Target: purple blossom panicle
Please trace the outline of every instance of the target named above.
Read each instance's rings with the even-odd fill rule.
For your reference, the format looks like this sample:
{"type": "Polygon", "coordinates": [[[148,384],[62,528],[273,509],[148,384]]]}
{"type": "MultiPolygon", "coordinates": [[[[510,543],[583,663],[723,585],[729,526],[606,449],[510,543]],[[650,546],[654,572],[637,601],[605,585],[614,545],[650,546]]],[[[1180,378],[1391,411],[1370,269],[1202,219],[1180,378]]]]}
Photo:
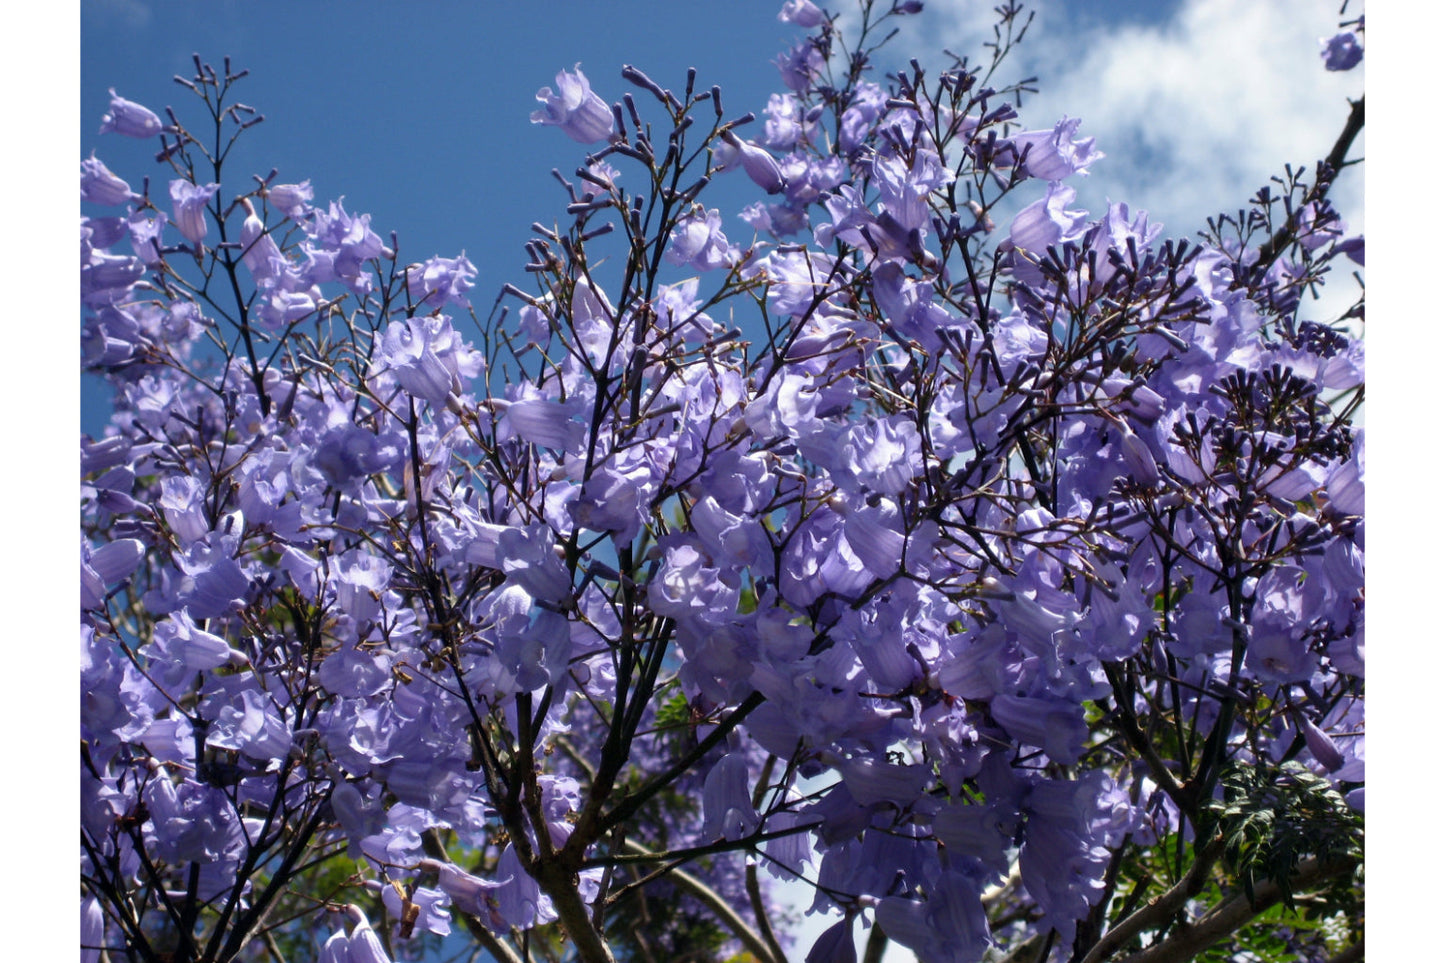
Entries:
{"type": "MultiPolygon", "coordinates": [[[[630,66],[623,75],[647,95],[605,105],[580,70],[561,72],[531,118],[598,149],[577,164],[487,319],[471,312],[479,271],[464,255],[403,261],[367,216],[300,183],[201,183],[207,149],[245,123],[229,88],[241,75],[198,65],[193,89],[213,110],[204,138],[116,96],[105,129],[163,140],[169,207],[91,157],[81,164],[81,278],[81,365],[111,392],[108,424],[81,442],[80,632],[82,956],[246,958],[261,930],[333,963],[421,958],[449,933],[502,960],[561,945],[583,963],[666,957],[857,960],[856,938],[895,941],[927,963],[1005,956],[1100,959],[1149,939],[1159,958],[1190,955],[1224,893],[1330,889],[1329,933],[1359,940],[1365,770],[1365,430],[1351,420],[1364,398],[1363,298],[1336,319],[1304,295],[1364,261],[1328,190],[1353,164],[1298,168],[1185,244],[1121,201],[1089,213],[1066,181],[1103,156],[1074,120],[1020,133],[1001,66],[1022,27],[1005,4],[985,57],[959,56],[941,74],[883,64],[884,41],[919,2],[868,3],[859,19],[788,0],[777,19],[809,32],[779,58],[783,89],[739,116],[693,75],[670,91],[630,66]],[[807,912],[832,918],[811,947],[795,943],[782,885],[808,889],[807,912]],[[735,169],[750,240],[734,245],[715,175],[735,169]]],[[[1269,922],[1301,957],[1349,955],[1283,916],[1269,922]]]]}

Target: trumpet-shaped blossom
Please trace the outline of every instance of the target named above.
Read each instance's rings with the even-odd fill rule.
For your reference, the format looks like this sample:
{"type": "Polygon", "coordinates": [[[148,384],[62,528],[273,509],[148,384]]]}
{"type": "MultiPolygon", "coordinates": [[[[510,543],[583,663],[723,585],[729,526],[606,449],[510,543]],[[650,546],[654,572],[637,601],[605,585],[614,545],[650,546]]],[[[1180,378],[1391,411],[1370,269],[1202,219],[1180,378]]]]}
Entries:
{"type": "Polygon", "coordinates": [[[365,269],[366,263],[382,256],[388,250],[370,227],[370,214],[353,215],[347,212],[337,200],[325,211],[314,209],[308,228],[315,247],[313,260],[322,270],[312,272],[311,282],[319,284],[338,279],[344,282],[356,293],[363,294],[370,290],[370,279],[365,269]]]}
{"type": "Polygon", "coordinates": [[[709,772],[704,786],[703,799],[704,820],[702,830],[704,838],[738,839],[750,834],[756,829],[760,821],[750,798],[747,760],[740,754],[730,753],[718,761],[709,772]]]}
{"type": "Polygon", "coordinates": [[[854,921],[850,918],[845,918],[822,932],[812,946],[805,959],[805,963],[857,963],[857,954],[852,930],[854,921]]]}
{"type": "Polygon", "coordinates": [[[1027,176],[1053,182],[1061,180],[1076,173],[1087,174],[1089,165],[1106,156],[1094,148],[1095,138],[1074,139],[1081,121],[1064,117],[1050,130],[1030,131],[1013,135],[1007,142],[1007,146],[1027,176]]]}
{"type": "Polygon", "coordinates": [[[83,609],[99,608],[103,605],[108,588],[130,575],[140,565],[145,549],[144,544],[137,539],[121,539],[92,550],[87,542],[82,544],[81,579],[82,592],[81,603],[83,609]]]}
{"type": "Polygon", "coordinates": [[[769,194],[782,193],[786,186],[786,182],[777,161],[767,150],[748,140],[741,139],[727,130],[716,153],[716,158],[720,170],[728,170],[741,166],[750,179],[769,194]]]}
{"type": "Polygon", "coordinates": [[[921,900],[889,895],[878,903],[877,914],[878,921],[891,938],[917,953],[920,958],[943,963],[971,963],[980,957],[988,943],[988,925],[975,881],[955,871],[946,870],[932,884],[929,899],[921,900]]]}
{"type": "Polygon", "coordinates": [[[310,212],[314,192],[309,180],[296,184],[274,184],[267,189],[266,196],[270,204],[277,210],[288,217],[298,220],[310,212]]]}
{"type": "Polygon", "coordinates": [[[1040,283],[1043,277],[1037,266],[1038,261],[1050,247],[1081,237],[1085,232],[1089,213],[1079,210],[1066,210],[1066,206],[1074,201],[1076,193],[1075,189],[1051,181],[1044,198],[1027,206],[1015,216],[1010,226],[1009,245],[1014,252],[1010,263],[1016,275],[1029,283],[1040,283]]]}
{"type": "Polygon", "coordinates": [[[805,135],[801,105],[793,95],[773,94],[770,98],[766,109],[767,119],[765,123],[765,145],[773,150],[790,151],[805,135]]]}
{"type": "Polygon", "coordinates": [[[412,317],[411,319],[391,323],[383,335],[379,357],[379,370],[389,373],[404,390],[440,409],[446,408],[450,396],[466,391],[466,381],[480,373],[482,366],[480,354],[463,342],[446,316],[412,317]]]}
{"type": "Polygon", "coordinates": [[[815,77],[819,75],[825,66],[825,59],[818,47],[812,41],[805,41],[794,46],[774,60],[784,84],[790,91],[799,92],[807,89],[815,77]]]}
{"type": "Polygon", "coordinates": [[[160,133],[165,129],[163,123],[155,113],[142,105],[125,99],[116,94],[115,89],[111,87],[110,92],[111,98],[108,113],[103,116],[99,133],[115,132],[129,137],[145,139],[160,133]]]}
{"type": "Polygon", "coordinates": [[[463,254],[455,258],[432,257],[422,265],[410,268],[407,275],[408,291],[415,304],[420,308],[432,310],[454,306],[465,310],[471,307],[465,293],[472,288],[477,272],[475,267],[463,254]]]}
{"type": "MultiPolygon", "coordinates": [[[[135,196],[126,182],[112,172],[100,161],[93,156],[81,162],[81,198],[85,201],[106,206],[116,206],[127,203],[135,196]]],[[[98,247],[108,247],[108,243],[99,243],[98,247]]]]}
{"type": "Polygon", "coordinates": [[[240,658],[240,653],[234,652],[226,639],[206,631],[196,624],[184,607],[156,626],[151,642],[140,650],[147,658],[149,671],[163,684],[173,688],[178,687],[194,678],[196,673],[218,668],[240,658]]]}
{"type": "Polygon", "coordinates": [[[201,244],[207,233],[206,213],[208,204],[220,186],[214,183],[200,186],[183,179],[171,180],[169,189],[173,205],[172,219],[182,235],[193,244],[201,244]]]}
{"type": "Polygon", "coordinates": [[[579,143],[588,144],[606,140],[613,132],[613,115],[606,102],[593,92],[590,83],[578,65],[573,71],[562,70],[555,77],[556,91],[549,87],[542,87],[535,98],[544,105],[531,114],[531,123],[560,127],[564,133],[579,143]]]}
{"type": "Polygon", "coordinates": [[[272,278],[285,269],[286,261],[279,247],[247,200],[244,205],[247,213],[242,225],[240,240],[243,261],[255,278],[261,280],[272,278]]]}
{"type": "Polygon", "coordinates": [[[670,264],[690,266],[697,270],[707,271],[730,266],[738,257],[737,247],[731,245],[721,229],[722,223],[718,209],[699,210],[679,220],[670,236],[670,243],[666,256],[670,264]]]}

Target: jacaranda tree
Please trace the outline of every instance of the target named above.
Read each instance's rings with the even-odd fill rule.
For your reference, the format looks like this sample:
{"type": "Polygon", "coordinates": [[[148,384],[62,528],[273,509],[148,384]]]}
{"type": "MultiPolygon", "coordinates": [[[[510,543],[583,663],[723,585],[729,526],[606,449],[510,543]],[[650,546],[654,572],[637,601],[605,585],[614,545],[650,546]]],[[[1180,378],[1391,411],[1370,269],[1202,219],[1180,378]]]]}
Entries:
{"type": "MultiPolygon", "coordinates": [[[[585,144],[556,219],[535,225],[528,262],[480,316],[469,298],[476,270],[463,256],[404,263],[363,216],[225,162],[236,137],[257,119],[232,96],[241,73],[196,62],[190,110],[157,114],[114,93],[102,129],[155,141],[163,174],[140,192],[94,157],[81,163],[82,364],[113,386],[113,417],[81,446],[82,958],[151,961],[442,959],[551,960],[855,960],[899,943],[925,961],[1361,959],[1363,950],[1363,431],[1363,296],[1341,317],[1319,317],[1313,289],[1364,258],[1328,200],[1363,120],[1363,99],[1346,105],[1339,143],[1312,171],[1293,168],[1193,236],[1167,240],[1142,212],[1074,210],[1070,178],[1102,158],[1074,120],[1022,131],[1015,111],[1030,82],[1003,84],[1000,70],[1028,18],[1008,1],[979,60],[883,73],[883,40],[917,0],[863,0],[850,32],[809,0],[788,0],[780,16],[801,30],[761,122],[691,75],[670,90],[627,65],[608,104],[580,71],[561,71],[530,118],[585,144]],[[804,886],[833,925],[799,945],[778,893],[804,886]],[[754,183],[767,196],[735,216],[707,204],[716,179],[754,183]]],[[[1361,58],[1362,17],[1326,45],[1324,68],[1348,69],[1361,58]]]]}

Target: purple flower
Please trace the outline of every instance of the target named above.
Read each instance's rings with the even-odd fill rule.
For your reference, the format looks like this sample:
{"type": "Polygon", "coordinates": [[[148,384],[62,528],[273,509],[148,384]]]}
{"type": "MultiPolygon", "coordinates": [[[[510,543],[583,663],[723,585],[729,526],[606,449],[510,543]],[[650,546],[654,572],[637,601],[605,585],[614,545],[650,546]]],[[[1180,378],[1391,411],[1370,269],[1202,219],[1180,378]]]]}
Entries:
{"type": "Polygon", "coordinates": [[[84,201],[106,206],[116,206],[126,203],[134,197],[128,183],[113,173],[99,160],[92,154],[90,158],[82,161],[81,196],[84,201]]]}
{"type": "Polygon", "coordinates": [[[797,143],[807,133],[803,121],[802,108],[797,98],[790,94],[771,94],[765,112],[768,118],[765,123],[765,143],[770,148],[782,151],[792,150],[797,143]]]}
{"type": "Polygon", "coordinates": [[[583,144],[595,143],[607,139],[613,130],[613,115],[607,104],[593,92],[579,65],[572,71],[561,70],[554,79],[558,89],[555,93],[551,87],[542,87],[535,97],[544,106],[530,114],[532,123],[560,127],[569,137],[583,144]]]}
{"type": "Polygon", "coordinates": [[[548,684],[558,685],[565,678],[568,660],[571,654],[571,638],[567,620],[561,615],[538,608],[529,621],[524,617],[508,621],[499,627],[494,653],[497,663],[511,674],[511,681],[499,676],[498,685],[507,689],[524,692],[532,691],[548,684]]]}
{"type": "Polygon", "coordinates": [[[193,617],[205,619],[224,615],[240,607],[250,581],[230,552],[235,539],[219,538],[216,546],[207,545],[204,540],[196,542],[185,555],[176,561],[184,576],[178,589],[178,601],[189,608],[193,617]]]}
{"type": "Polygon", "coordinates": [[[820,74],[826,62],[816,44],[805,40],[779,56],[774,62],[778,67],[784,84],[792,91],[799,92],[806,90],[811,84],[814,78],[820,74]]]}
{"type": "Polygon", "coordinates": [[[311,292],[276,290],[262,291],[257,299],[256,316],[269,330],[278,330],[304,318],[316,310],[317,304],[315,296],[311,292]]]}
{"type": "Polygon", "coordinates": [[[291,748],[292,738],[290,730],[270,697],[253,687],[233,692],[215,692],[204,701],[201,707],[203,717],[212,718],[206,744],[237,751],[250,758],[264,762],[284,758],[291,748]]]}
{"type": "Polygon", "coordinates": [[[786,188],[786,182],[775,158],[764,149],[749,141],[742,140],[730,131],[723,133],[723,142],[714,153],[720,170],[729,170],[741,164],[748,177],[770,194],[780,193],[786,188]]]}
{"type": "Polygon", "coordinates": [[[1308,629],[1311,618],[1324,608],[1323,590],[1319,579],[1308,579],[1304,571],[1294,566],[1282,565],[1269,571],[1256,585],[1256,599],[1246,657],[1246,666],[1260,678],[1268,682],[1287,683],[1308,681],[1318,667],[1318,659],[1312,654],[1308,629]]]}
{"type": "Polygon", "coordinates": [[[717,209],[704,210],[699,209],[679,219],[670,236],[670,245],[666,255],[668,262],[677,265],[685,265],[704,271],[727,267],[738,257],[737,248],[729,244],[721,229],[721,217],[717,209]]]}
{"type": "Polygon", "coordinates": [[[1051,697],[1019,696],[999,694],[990,702],[989,711],[1012,737],[1022,743],[1043,748],[1051,761],[1066,764],[1074,763],[1081,756],[1089,733],[1082,708],[1067,700],[1051,697]]]}
{"type": "Polygon", "coordinates": [[[292,219],[299,219],[311,210],[311,202],[314,196],[310,181],[306,180],[298,184],[279,184],[271,186],[266,193],[267,199],[272,206],[292,219]]]}
{"type": "Polygon", "coordinates": [[[103,115],[100,133],[115,132],[129,137],[146,138],[161,133],[164,127],[159,117],[146,107],[118,96],[114,88],[110,88],[111,99],[109,113],[103,115]]]}
{"type": "Polygon", "coordinates": [[[364,621],[375,618],[381,609],[381,595],[388,588],[394,568],[382,558],[357,549],[346,553],[337,560],[335,571],[335,584],[337,607],[358,621],[364,621]]]}
{"type": "Polygon", "coordinates": [[[922,471],[921,442],[916,426],[902,415],[885,418],[854,426],[847,431],[843,441],[843,457],[848,470],[860,485],[875,492],[896,495],[902,492],[909,482],[922,471]]]}
{"type": "Polygon", "coordinates": [[[445,408],[451,395],[466,390],[462,378],[470,379],[480,371],[480,355],[464,343],[444,315],[392,322],[383,334],[379,360],[404,390],[440,409],[445,408]]]}
{"type": "Polygon", "coordinates": [[[841,760],[835,766],[852,798],[865,807],[892,805],[900,809],[913,805],[922,795],[931,774],[925,767],[917,765],[897,765],[868,758],[841,760]]]}
{"type": "Polygon", "coordinates": [[[176,783],[168,779],[153,779],[147,783],[143,795],[152,820],[148,824],[148,847],[164,859],[178,861],[213,862],[228,852],[243,845],[241,828],[233,806],[222,791],[187,777],[176,783]]]}
{"type": "Polygon", "coordinates": [[[509,845],[499,859],[496,871],[498,878],[505,878],[504,884],[495,892],[500,916],[511,926],[526,929],[555,920],[557,916],[550,897],[542,893],[538,884],[524,869],[514,847],[509,845]]]}
{"type": "Polygon", "coordinates": [[[536,524],[520,528],[509,528],[499,533],[497,552],[502,569],[513,583],[519,586],[534,599],[559,604],[571,599],[571,581],[566,568],[556,552],[556,542],[550,530],[545,524],[536,524]]]}
{"type": "Polygon", "coordinates": [[[98,963],[104,942],[104,915],[98,898],[90,894],[82,900],[81,919],[81,929],[82,963],[98,963]]]}
{"type": "Polygon", "coordinates": [[[1348,31],[1320,41],[1322,48],[1321,54],[1327,71],[1348,71],[1358,65],[1363,57],[1363,47],[1359,44],[1354,31],[1348,31]]]}
{"type": "Polygon", "coordinates": [[[1010,241],[1015,249],[1041,255],[1049,246],[1081,237],[1088,214],[1084,211],[1065,211],[1065,206],[1073,202],[1077,192],[1072,188],[1051,184],[1044,198],[1027,206],[1016,215],[1010,226],[1010,241]]]}
{"type": "MultiPolygon", "coordinates": [[[[164,685],[177,688],[200,672],[213,669],[233,661],[233,651],[226,639],[200,629],[186,610],[182,608],[155,626],[152,640],[140,650],[147,660],[149,673],[164,685]]],[[[237,662],[242,661],[239,653],[234,653],[237,662]]]]}
{"type": "Polygon", "coordinates": [[[856,963],[857,955],[852,932],[852,918],[848,917],[831,926],[821,934],[807,954],[805,963],[856,963]]]}
{"type": "Polygon", "coordinates": [[[349,951],[349,963],[392,963],[391,959],[386,953],[379,939],[368,922],[354,928],[350,938],[349,951]]]}
{"type": "Polygon", "coordinates": [[[206,236],[207,228],[205,217],[207,205],[220,186],[216,182],[202,186],[183,179],[177,179],[170,182],[170,193],[173,204],[173,217],[176,227],[187,240],[194,244],[200,244],[206,236]]]}
{"type": "Polygon", "coordinates": [[[924,902],[897,896],[885,898],[878,904],[877,919],[892,939],[917,953],[919,958],[948,963],[969,963],[980,958],[988,942],[988,924],[979,893],[980,887],[974,880],[955,871],[945,869],[924,902]]]}
{"type": "Polygon", "coordinates": [[[1016,158],[1022,159],[1024,171],[1028,176],[1050,181],[1058,181],[1075,173],[1086,173],[1089,164],[1104,157],[1103,153],[1094,149],[1094,138],[1073,140],[1081,121],[1065,117],[1051,130],[1023,132],[1011,137],[1008,144],[1016,158]]]}
{"type": "Polygon", "coordinates": [[[464,252],[456,258],[431,257],[424,264],[410,266],[406,274],[409,295],[417,306],[432,310],[454,305],[466,310],[471,306],[464,293],[472,288],[477,271],[474,265],[468,260],[464,252]]]}
{"type": "MultiPolygon", "coordinates": [[[[451,914],[446,910],[451,901],[444,892],[424,886],[419,886],[406,900],[416,908],[416,920],[413,924],[412,937],[424,933],[434,933],[438,936],[449,936],[451,932],[451,914]]],[[[381,891],[381,903],[389,916],[401,920],[404,909],[401,896],[396,891],[396,886],[382,886],[381,891]]],[[[393,937],[400,941],[400,922],[393,926],[393,937]]]]}
{"type": "Polygon", "coordinates": [[[1038,260],[1049,246],[1077,239],[1087,231],[1088,211],[1064,209],[1076,198],[1076,190],[1056,182],[1051,182],[1045,197],[1023,208],[1013,219],[1010,229],[1010,237],[1005,246],[1011,246],[1013,250],[1009,262],[1016,276],[1030,284],[1039,284],[1044,278],[1037,265],[1038,260]]]}
{"type": "MultiPolygon", "coordinates": [[[[331,270],[336,278],[343,279],[357,294],[366,294],[370,288],[370,279],[362,274],[363,263],[375,258],[392,256],[390,250],[383,246],[380,237],[370,230],[370,214],[348,214],[339,201],[333,201],[326,212],[315,210],[314,223],[310,232],[319,251],[331,256],[331,270]]],[[[319,275],[313,279],[320,283],[333,278],[319,275]]]]}
{"type": "Polygon", "coordinates": [[[110,255],[95,250],[81,267],[81,289],[82,301],[89,306],[95,307],[118,302],[145,273],[145,265],[140,259],[123,255],[110,255]]]}
{"type": "Polygon", "coordinates": [[[323,946],[318,957],[319,963],[392,963],[391,957],[387,956],[379,939],[359,908],[350,906],[351,915],[359,922],[348,938],[343,930],[333,933],[323,946]]]}
{"type": "Polygon", "coordinates": [[[505,410],[502,421],[523,440],[537,446],[562,451],[579,451],[586,435],[585,427],[573,417],[582,413],[576,403],[555,401],[543,397],[514,401],[505,410]]]}
{"type": "Polygon", "coordinates": [[[943,165],[937,153],[920,146],[910,158],[899,154],[880,155],[872,163],[872,174],[879,191],[879,203],[887,217],[893,221],[885,225],[896,238],[901,240],[914,230],[927,230],[930,214],[927,199],[932,192],[946,186],[955,179],[953,172],[943,165]]]}
{"type": "Polygon", "coordinates": [[[888,98],[887,92],[874,83],[865,82],[858,85],[853,94],[853,98],[841,118],[839,129],[839,147],[844,151],[851,154],[864,142],[873,125],[886,109],[888,98]]]}
{"type": "Polygon", "coordinates": [[[139,566],[145,555],[145,545],[137,539],[119,539],[93,551],[87,542],[82,542],[82,609],[100,608],[103,604],[106,592],[108,588],[131,574],[139,566]]]}
{"type": "Polygon", "coordinates": [[[577,525],[590,530],[612,534],[619,544],[629,542],[636,536],[646,519],[652,496],[657,486],[646,452],[640,445],[619,452],[600,467],[583,485],[571,510],[577,525]]]}
{"type": "Polygon", "coordinates": [[[731,611],[738,594],[723,584],[718,577],[719,571],[702,552],[691,535],[665,535],[660,546],[666,559],[647,588],[649,605],[659,614],[680,618],[701,615],[710,610],[717,612],[731,611]]]}
{"type": "Polygon", "coordinates": [[[702,836],[706,839],[723,838],[729,840],[741,839],[755,831],[759,823],[759,818],[751,802],[748,765],[744,753],[734,752],[725,756],[714,765],[706,778],[703,794],[704,818],[702,836]]]}
{"type": "Polygon", "coordinates": [[[844,526],[844,536],[849,548],[868,571],[880,578],[887,578],[898,572],[905,546],[905,537],[902,531],[902,516],[896,504],[889,499],[882,499],[875,505],[865,505],[848,512],[844,526]]]}
{"type": "Polygon", "coordinates": [[[786,0],[778,16],[778,20],[782,22],[791,22],[804,29],[810,29],[822,23],[826,18],[825,13],[809,0],[786,0]]]}
{"type": "Polygon", "coordinates": [[[1330,736],[1300,712],[1296,717],[1298,728],[1303,736],[1309,752],[1327,772],[1333,772],[1340,769],[1345,764],[1345,758],[1330,736]]]}
{"type": "Polygon", "coordinates": [[[256,279],[272,278],[285,267],[285,259],[275,241],[267,231],[263,222],[256,214],[249,200],[245,199],[242,203],[247,215],[243,222],[240,239],[243,262],[256,279]]]}
{"type": "Polygon", "coordinates": [[[147,266],[155,266],[161,258],[161,238],[168,219],[163,212],[151,212],[136,211],[131,214],[127,223],[128,232],[135,255],[147,266]]]}
{"type": "Polygon", "coordinates": [[[495,932],[505,932],[507,924],[499,914],[495,892],[511,881],[510,877],[487,880],[468,873],[453,864],[426,859],[422,861],[419,868],[438,873],[438,888],[449,897],[458,910],[483,922],[495,932]]]}
{"type": "Polygon", "coordinates": [[[1084,918],[1102,896],[1105,871],[1109,862],[1108,827],[1089,818],[1090,800],[1097,788],[1082,781],[1044,780],[1034,786],[1029,799],[1030,813],[1019,858],[1022,881],[1043,915],[1039,926],[1056,928],[1066,945],[1073,941],[1077,921],[1084,918]]]}

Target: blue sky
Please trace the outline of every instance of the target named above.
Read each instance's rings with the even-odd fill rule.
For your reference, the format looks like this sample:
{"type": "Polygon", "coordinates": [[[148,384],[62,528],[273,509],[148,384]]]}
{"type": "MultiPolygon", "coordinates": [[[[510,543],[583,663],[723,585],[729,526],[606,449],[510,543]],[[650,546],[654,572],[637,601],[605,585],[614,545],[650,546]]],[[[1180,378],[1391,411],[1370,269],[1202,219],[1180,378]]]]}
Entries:
{"type": "MultiPolygon", "coordinates": [[[[728,113],[761,112],[769,93],[782,89],[771,60],[801,33],[775,19],[781,0],[610,0],[606,3],[387,3],[365,0],[345,4],[170,0],[83,0],[81,7],[81,148],[99,150],[114,170],[138,170],[152,147],[95,134],[112,85],[124,96],[158,110],[169,103],[183,112],[192,95],[171,81],[173,74],[192,75],[192,53],[219,66],[224,55],[252,72],[236,92],[268,118],[246,138],[247,153],[258,174],[279,165],[281,182],[311,177],[319,198],[346,195],[349,209],[370,212],[381,233],[394,228],[412,254],[452,254],[464,248],[483,271],[479,291],[520,264],[529,224],[556,211],[560,194],[549,174],[552,166],[570,174],[583,150],[562,135],[528,125],[535,94],[558,70],[578,63],[609,102],[631,88],[618,77],[623,63],[633,63],[665,86],[682,88],[687,67],[697,67],[700,86],[721,85],[728,113]]],[[[1067,19],[1096,22],[1103,11],[1136,23],[1157,22],[1176,2],[1079,4],[1067,19]]]]}
{"type": "MultiPolygon", "coordinates": [[[[632,89],[618,77],[623,63],[634,63],[663,85],[681,89],[688,66],[697,67],[700,88],[720,84],[729,114],[761,110],[781,82],[770,62],[798,33],[775,18],[782,0],[563,0],[383,3],[378,0],[80,0],[79,9],[78,159],[94,151],[135,187],[147,172],[163,185],[166,171],[153,163],[154,145],[96,134],[110,88],[157,110],[168,104],[193,119],[192,95],[169,78],[192,73],[191,54],[218,64],[224,55],[252,72],[236,93],[268,118],[245,137],[231,169],[234,185],[277,166],[280,181],[312,180],[318,201],[345,195],[347,210],[370,213],[377,233],[397,232],[405,261],[465,251],[480,270],[473,300],[482,314],[502,283],[519,281],[530,223],[558,218],[564,200],[549,170],[573,171],[585,150],[558,132],[528,124],[536,90],[578,62],[606,100],[632,89]]],[[[1148,209],[1171,236],[1192,235],[1218,207],[1238,207],[1286,161],[1309,164],[1327,151],[1346,115],[1345,98],[1363,90],[1363,72],[1327,76],[1319,66],[1317,40],[1334,32],[1339,0],[1044,0],[1017,69],[1040,75],[1041,95],[1024,111],[1030,127],[1050,126],[1064,113],[1085,119],[1082,129],[1108,156],[1079,187],[1081,205],[1099,214],[1105,198],[1148,209]]],[[[882,59],[894,68],[911,56],[936,65],[939,47],[976,54],[993,0],[934,0],[882,59]]],[[[1337,187],[1336,200],[1355,229],[1364,229],[1363,178],[1355,176],[1337,187]]],[[[104,416],[88,392],[80,415],[83,429],[98,431],[104,416]]]]}
{"type": "MultiPolygon", "coordinates": [[[[701,89],[718,83],[729,115],[761,110],[781,84],[772,62],[800,33],[775,17],[781,0],[628,0],[514,3],[441,0],[420,3],[145,0],[82,0],[80,7],[80,154],[96,153],[135,186],[146,172],[163,182],[168,172],[151,161],[154,145],[96,133],[111,88],[158,111],[168,105],[195,122],[199,103],[170,78],[193,73],[192,53],[219,66],[223,57],[251,71],[234,95],[262,112],[267,120],[246,134],[227,171],[232,186],[277,167],[279,183],[311,179],[319,202],[344,196],[347,210],[372,214],[372,226],[384,238],[396,230],[404,262],[465,251],[479,270],[473,301],[484,314],[502,283],[519,281],[530,224],[556,220],[565,199],[549,171],[573,172],[584,149],[556,131],[528,123],[537,89],[577,62],[609,102],[632,88],[618,77],[622,64],[632,62],[665,86],[681,89],[687,68],[696,66],[701,89]]],[[[1333,32],[1336,0],[1129,0],[1125,2],[1039,0],[1037,18],[1009,80],[1028,72],[1040,76],[1041,95],[1023,109],[1029,127],[1049,127],[1065,114],[1084,119],[1081,135],[1096,136],[1107,157],[1079,187],[1079,205],[1100,214],[1107,199],[1149,210],[1171,236],[1192,235],[1219,206],[1238,207],[1285,160],[1308,164],[1327,150],[1362,79],[1325,76],[1316,55],[1318,37],[1333,32]]],[[[895,70],[911,56],[937,66],[942,48],[979,57],[993,2],[940,0],[909,22],[879,63],[895,70]]],[[[720,179],[710,201],[739,234],[735,211],[754,198],[740,177],[720,179]]],[[[87,380],[81,425],[98,432],[104,416],[87,380]]]]}

